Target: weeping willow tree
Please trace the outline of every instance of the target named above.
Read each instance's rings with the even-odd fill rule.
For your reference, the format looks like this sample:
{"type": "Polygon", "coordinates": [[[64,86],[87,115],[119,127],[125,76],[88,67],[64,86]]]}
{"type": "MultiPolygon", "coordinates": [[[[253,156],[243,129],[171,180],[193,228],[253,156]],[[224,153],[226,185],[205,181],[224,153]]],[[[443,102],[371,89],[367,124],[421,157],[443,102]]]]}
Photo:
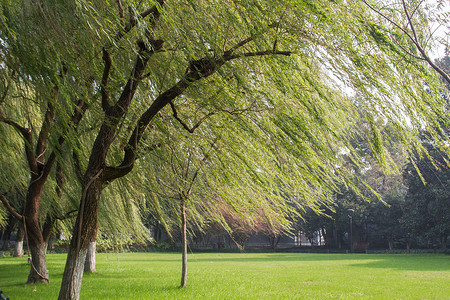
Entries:
{"type": "MultiPolygon", "coordinates": [[[[36,259],[42,256],[43,239],[39,233],[39,221],[35,214],[39,211],[41,191],[64,145],[79,152],[82,174],[79,208],[60,292],[60,299],[77,299],[80,294],[83,267],[88,244],[97,236],[99,203],[102,192],[107,185],[131,172],[138,173],[139,157],[144,162],[146,153],[162,147],[166,132],[156,125],[159,119],[171,117],[171,122],[188,132],[214,127],[217,114],[226,115],[220,140],[234,151],[221,151],[219,161],[229,168],[228,161],[240,160],[250,170],[248,176],[229,176],[229,193],[239,200],[239,191],[252,189],[233,189],[249,182],[266,186],[265,191],[280,190],[282,186],[294,191],[304,203],[315,203],[340,181],[352,185],[340,161],[340,154],[345,151],[356,163],[360,159],[349,142],[348,123],[358,116],[355,106],[364,112],[370,126],[370,143],[379,155],[379,161],[387,167],[389,157],[383,146],[383,136],[376,127],[378,120],[389,120],[394,125],[396,137],[407,142],[405,152],[421,146],[414,131],[424,127],[439,128],[439,119],[448,122],[438,95],[440,83],[430,64],[407,55],[395,43],[396,35],[389,35],[389,23],[375,14],[366,4],[356,1],[171,1],[43,1],[3,1],[1,8],[1,72],[15,71],[15,82],[35,91],[32,98],[40,108],[38,121],[31,126],[26,118],[16,120],[14,114],[1,113],[1,122],[15,128],[22,136],[31,179],[29,184],[25,217],[33,239],[36,259]],[[356,94],[365,101],[353,104],[345,94],[356,94]],[[251,107],[254,111],[237,119],[232,112],[247,111],[251,107]],[[251,157],[258,156],[267,166],[251,157]]],[[[426,32],[428,27],[423,9],[418,6],[413,19],[415,32],[426,32]]],[[[266,206],[288,210],[289,204],[278,197],[266,197],[266,206]]],[[[7,92],[1,105],[14,105],[17,96],[7,92]]]]}

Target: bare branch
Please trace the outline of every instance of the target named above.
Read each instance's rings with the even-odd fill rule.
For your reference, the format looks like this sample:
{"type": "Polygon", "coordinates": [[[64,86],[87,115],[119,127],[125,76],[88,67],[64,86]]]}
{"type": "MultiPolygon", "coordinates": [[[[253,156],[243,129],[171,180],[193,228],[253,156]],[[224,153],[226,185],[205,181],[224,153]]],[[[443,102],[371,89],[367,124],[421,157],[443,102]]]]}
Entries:
{"type": "Polygon", "coordinates": [[[185,129],[189,132],[192,133],[208,118],[216,113],[218,111],[214,111],[209,113],[202,118],[191,128],[182,120],[178,117],[178,114],[175,106],[172,101],[168,103],[171,106],[173,114],[173,116],[183,127],[185,129]]]}
{"type": "Polygon", "coordinates": [[[7,200],[4,195],[0,193],[0,199],[3,204],[5,207],[11,214],[12,215],[19,220],[22,220],[23,218],[23,216],[18,213],[12,208],[7,200]]]}

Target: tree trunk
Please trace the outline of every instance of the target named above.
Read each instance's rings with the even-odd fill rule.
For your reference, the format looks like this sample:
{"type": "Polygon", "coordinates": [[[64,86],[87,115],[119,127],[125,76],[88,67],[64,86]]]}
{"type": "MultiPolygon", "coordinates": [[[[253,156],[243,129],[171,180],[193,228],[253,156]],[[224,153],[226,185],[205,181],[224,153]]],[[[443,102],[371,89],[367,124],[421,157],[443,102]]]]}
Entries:
{"type": "Polygon", "coordinates": [[[86,177],[85,183],[83,187],[83,194],[80,205],[79,213],[74,227],[72,239],[70,245],[58,299],[62,300],[65,299],[79,299],[80,295],[81,285],[86,256],[90,241],[95,240],[97,234],[98,222],[98,205],[99,199],[102,189],[102,181],[94,176],[90,177],[86,177]]]}
{"type": "Polygon", "coordinates": [[[89,243],[86,255],[84,270],[84,272],[90,272],[95,273],[96,271],[95,267],[96,257],[96,241],[91,241],[89,243]]]}
{"type": "Polygon", "coordinates": [[[182,270],[181,283],[180,287],[185,287],[187,283],[187,235],[186,214],[186,205],[185,200],[183,197],[181,200],[181,217],[182,243],[182,270]]]}
{"type": "Polygon", "coordinates": [[[72,241],[71,246],[68,253],[64,272],[59,295],[58,299],[79,299],[80,292],[81,288],[81,284],[87,249],[81,249],[77,254],[76,247],[72,247],[72,241]]]}
{"type": "Polygon", "coordinates": [[[41,231],[38,219],[38,214],[41,196],[46,178],[45,177],[40,179],[32,177],[32,181],[27,192],[26,205],[24,212],[25,222],[24,226],[26,230],[25,234],[27,235],[27,245],[30,250],[31,258],[30,271],[27,283],[32,284],[38,282],[49,283],[48,272],[46,266],[46,261],[47,241],[45,241],[41,231]]]}
{"type": "Polygon", "coordinates": [[[8,219],[6,227],[5,227],[1,236],[2,243],[2,247],[1,250],[8,250],[10,244],[10,240],[13,224],[14,218],[11,214],[8,219]]]}
{"type": "Polygon", "coordinates": [[[31,258],[31,267],[27,283],[29,284],[33,284],[37,282],[45,283],[49,283],[49,276],[48,271],[46,267],[46,254],[47,246],[45,243],[37,246],[30,246],[31,258]]]}
{"type": "Polygon", "coordinates": [[[2,237],[2,246],[1,250],[8,250],[10,243],[11,229],[10,231],[9,225],[4,231],[2,237]]]}
{"type": "Polygon", "coordinates": [[[389,250],[392,250],[393,248],[393,239],[392,238],[388,238],[388,244],[389,250]]]}
{"type": "Polygon", "coordinates": [[[19,227],[18,232],[16,238],[16,243],[13,256],[16,257],[21,257],[24,255],[23,246],[24,236],[23,223],[21,222],[19,222],[19,227]]]}

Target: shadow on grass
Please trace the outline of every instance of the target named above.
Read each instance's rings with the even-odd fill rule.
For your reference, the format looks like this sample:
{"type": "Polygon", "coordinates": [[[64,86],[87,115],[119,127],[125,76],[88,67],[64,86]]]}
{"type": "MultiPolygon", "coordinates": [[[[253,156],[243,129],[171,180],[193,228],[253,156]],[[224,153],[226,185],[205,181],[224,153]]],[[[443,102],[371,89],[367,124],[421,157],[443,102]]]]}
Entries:
{"type": "Polygon", "coordinates": [[[301,254],[297,255],[287,254],[281,254],[267,255],[256,257],[248,256],[234,257],[216,257],[202,258],[194,254],[188,259],[192,262],[228,262],[233,263],[284,262],[300,263],[303,262],[318,262],[349,261],[348,265],[352,267],[382,268],[389,269],[420,271],[450,271],[450,261],[449,256],[443,255],[408,255],[364,254],[301,254]]]}
{"type": "Polygon", "coordinates": [[[416,256],[414,255],[410,256],[406,255],[398,256],[397,255],[387,256],[380,255],[380,258],[376,257],[373,260],[362,263],[358,263],[350,264],[350,266],[359,268],[363,267],[368,268],[374,268],[402,270],[413,271],[450,271],[450,257],[442,255],[438,255],[416,256]]]}

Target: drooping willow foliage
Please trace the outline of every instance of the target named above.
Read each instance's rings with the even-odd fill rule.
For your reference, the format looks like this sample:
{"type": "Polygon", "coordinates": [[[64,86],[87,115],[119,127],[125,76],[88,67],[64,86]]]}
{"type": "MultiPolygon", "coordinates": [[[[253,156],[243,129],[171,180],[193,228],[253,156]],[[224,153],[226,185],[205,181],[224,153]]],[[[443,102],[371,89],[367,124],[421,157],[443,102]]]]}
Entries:
{"type": "MultiPolygon", "coordinates": [[[[55,111],[48,134],[48,154],[54,149],[67,168],[86,170],[96,137],[105,120],[106,104],[113,105],[120,99],[130,80],[136,59],[145,48],[151,56],[142,74],[131,83],[138,85],[130,105],[122,108],[125,112],[114,125],[114,140],[107,152],[106,164],[120,166],[134,129],[140,126],[139,119],[162,95],[174,96],[150,121],[134,150],[137,157],[133,171],[119,183],[132,187],[116,191],[137,202],[129,206],[113,197],[104,197],[105,205],[105,218],[111,215],[111,208],[138,216],[139,199],[145,194],[152,209],[170,215],[178,209],[173,197],[192,186],[190,213],[194,223],[202,224],[208,209],[213,210],[216,197],[224,199],[237,211],[248,214],[262,207],[269,218],[279,219],[301,212],[303,207],[318,207],[340,183],[353,187],[351,171],[344,167],[344,155],[358,165],[363,163],[356,145],[352,144],[358,119],[362,116],[369,125],[363,133],[379,162],[388,170],[391,161],[383,143],[384,138],[404,140],[404,151],[423,150],[417,132],[426,128],[443,147],[447,138],[439,129],[449,121],[438,75],[426,62],[409,54],[419,55],[404,33],[361,1],[284,1],[279,0],[213,1],[194,0],[174,1],[11,1],[1,0],[0,69],[4,94],[0,103],[2,142],[9,151],[2,151],[2,161],[23,159],[22,153],[11,154],[7,141],[20,141],[20,135],[5,128],[11,120],[29,128],[37,140],[49,106],[55,111]],[[78,127],[74,128],[69,120],[79,100],[88,106],[78,127]],[[387,123],[395,130],[384,136],[379,127],[387,123]],[[65,138],[65,147],[57,146],[60,135],[65,138]]],[[[408,1],[409,9],[416,11],[411,20],[424,41],[430,37],[427,10],[421,8],[418,1],[408,1]]],[[[391,9],[389,17],[403,26],[402,15],[391,9]]],[[[117,218],[135,224],[125,214],[117,218]]],[[[7,168],[7,175],[13,177],[19,174],[7,168]]],[[[78,195],[82,194],[80,185],[75,185],[78,195]]],[[[2,193],[8,190],[7,184],[2,184],[2,193]]],[[[74,176],[75,172],[67,171],[68,176],[74,176]]],[[[26,174],[21,174],[22,181],[26,181],[26,174]]]]}

